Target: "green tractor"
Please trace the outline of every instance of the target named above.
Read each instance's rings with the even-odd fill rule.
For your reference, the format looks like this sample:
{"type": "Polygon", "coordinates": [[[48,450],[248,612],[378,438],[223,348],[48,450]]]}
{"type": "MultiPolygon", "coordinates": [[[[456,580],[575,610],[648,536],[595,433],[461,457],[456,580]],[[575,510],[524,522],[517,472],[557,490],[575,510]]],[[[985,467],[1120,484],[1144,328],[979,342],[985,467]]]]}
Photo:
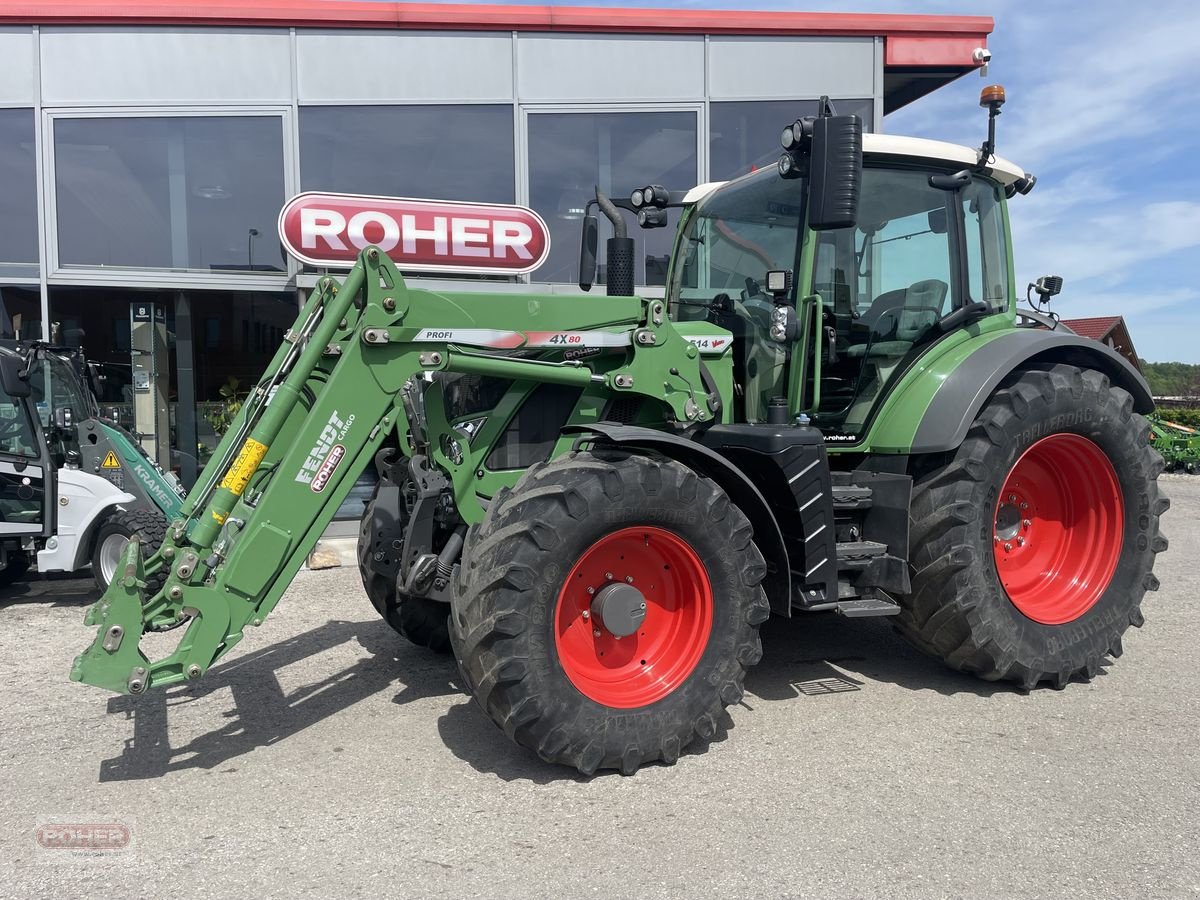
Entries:
{"type": "MultiPolygon", "coordinates": [[[[380,482],[361,522],[360,567],[371,602],[396,630],[418,644],[454,653],[467,689],[507,736],[546,760],[590,772],[674,761],[693,739],[714,737],[724,709],[742,698],[745,673],[762,657],[758,629],[769,616],[888,616],[912,643],[955,669],[1029,689],[1093,677],[1141,617],[1167,502],[1155,486],[1162,462],[1146,441],[1152,400],[1144,379],[1118,354],[1016,306],[1007,201],[1033,188],[1034,177],[994,154],[994,122],[1004,95],[988,88],[989,137],[980,149],[863,133],[858,118],[822,111],[785,127],[779,167],[681,193],[651,184],[616,202],[599,193],[588,206],[580,256],[581,284],[589,288],[596,265],[596,206],[614,226],[607,248],[607,297],[431,291],[407,286],[397,266],[428,270],[447,254],[481,258],[480,271],[538,256],[533,212],[428,202],[301,194],[280,215],[281,238],[306,262],[353,259],[345,278],[323,276],[156,552],[129,545],[113,585],[86,614],[96,638],[75,661],[71,678],[130,695],[199,678],[272,610],[362,470],[373,463],[380,482]],[[681,211],[664,297],[633,296],[633,246],[624,219],[659,228],[673,208],[681,211]],[[138,643],[144,633],[186,628],[175,651],[151,660],[138,643]]],[[[1051,277],[1039,283],[1045,297],[1059,286],[1051,277]]]]}

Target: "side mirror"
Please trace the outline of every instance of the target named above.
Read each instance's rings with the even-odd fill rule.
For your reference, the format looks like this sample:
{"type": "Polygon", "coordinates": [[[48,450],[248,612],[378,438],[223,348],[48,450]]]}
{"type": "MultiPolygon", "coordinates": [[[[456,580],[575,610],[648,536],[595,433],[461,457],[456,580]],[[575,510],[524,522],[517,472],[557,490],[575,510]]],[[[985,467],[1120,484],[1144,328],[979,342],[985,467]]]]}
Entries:
{"type": "Polygon", "coordinates": [[[852,227],[856,224],[862,178],[862,120],[856,115],[821,116],[813,122],[808,220],[811,228],[818,231],[852,227]]]}
{"type": "Polygon", "coordinates": [[[18,398],[24,398],[31,396],[31,386],[27,378],[21,378],[24,362],[19,356],[5,354],[0,356],[0,387],[9,397],[18,398]]]}
{"type": "Polygon", "coordinates": [[[58,430],[67,430],[72,424],[72,415],[70,409],[59,407],[54,410],[54,419],[55,425],[58,430]]]}
{"type": "Polygon", "coordinates": [[[940,235],[948,233],[948,224],[946,210],[943,206],[942,208],[930,210],[928,214],[928,223],[929,229],[932,233],[940,235]]]}
{"type": "Polygon", "coordinates": [[[585,291],[590,291],[595,279],[597,262],[598,232],[597,216],[593,213],[588,213],[583,218],[579,259],[579,287],[585,291]]]}

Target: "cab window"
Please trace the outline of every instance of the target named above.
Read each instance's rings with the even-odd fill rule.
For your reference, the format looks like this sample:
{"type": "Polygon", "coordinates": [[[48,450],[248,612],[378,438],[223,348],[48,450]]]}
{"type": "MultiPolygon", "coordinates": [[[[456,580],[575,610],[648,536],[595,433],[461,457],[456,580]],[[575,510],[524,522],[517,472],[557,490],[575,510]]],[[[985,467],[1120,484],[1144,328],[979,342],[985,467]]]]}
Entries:
{"type": "Polygon", "coordinates": [[[965,229],[965,247],[968,264],[968,280],[969,302],[982,301],[997,309],[1007,308],[1009,296],[1008,259],[1005,250],[1007,244],[1002,209],[1001,187],[992,182],[977,178],[962,193],[961,199],[965,229]]]}
{"type": "Polygon", "coordinates": [[[0,454],[30,458],[40,458],[33,424],[27,412],[27,407],[23,401],[14,399],[0,392],[0,454]]]}

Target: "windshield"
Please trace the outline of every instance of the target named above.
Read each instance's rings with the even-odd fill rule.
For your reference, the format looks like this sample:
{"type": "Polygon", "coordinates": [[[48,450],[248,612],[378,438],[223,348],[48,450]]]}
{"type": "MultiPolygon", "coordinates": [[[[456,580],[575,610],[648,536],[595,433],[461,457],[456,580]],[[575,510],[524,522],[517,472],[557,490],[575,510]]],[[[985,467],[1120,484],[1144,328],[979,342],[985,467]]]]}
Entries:
{"type": "Polygon", "coordinates": [[[795,269],[805,184],[803,179],[784,180],[773,167],[717,189],[688,217],[679,248],[680,257],[673,269],[668,295],[673,317],[684,320],[704,318],[712,301],[723,293],[734,301],[753,299],[769,300],[761,289],[767,270],[795,269]]]}
{"type": "Polygon", "coordinates": [[[66,359],[54,354],[47,354],[38,358],[31,371],[31,384],[33,396],[43,427],[48,426],[54,411],[59,408],[70,410],[72,422],[80,422],[92,416],[95,412],[93,399],[81,386],[71,365],[66,359]]]}
{"type": "Polygon", "coordinates": [[[735,394],[735,415],[743,422],[765,422],[771,400],[786,395],[786,376],[792,346],[772,340],[769,331],[776,302],[762,289],[767,271],[796,269],[803,213],[804,179],[784,180],[773,168],[730,183],[714,192],[689,217],[682,232],[667,294],[673,318],[679,321],[707,320],[733,333],[732,354],[736,382],[742,389],[735,394]]]}

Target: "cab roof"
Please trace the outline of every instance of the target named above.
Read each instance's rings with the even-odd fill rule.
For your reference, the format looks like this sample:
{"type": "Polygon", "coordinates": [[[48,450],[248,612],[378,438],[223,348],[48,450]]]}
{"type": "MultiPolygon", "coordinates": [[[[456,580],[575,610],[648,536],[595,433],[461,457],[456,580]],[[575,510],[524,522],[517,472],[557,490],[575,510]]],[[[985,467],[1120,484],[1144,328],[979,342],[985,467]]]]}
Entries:
{"type": "MultiPolygon", "coordinates": [[[[863,133],[863,155],[876,156],[893,156],[929,159],[970,166],[975,166],[979,152],[973,148],[942,141],[885,134],[863,133]]],[[[1024,177],[1026,173],[1014,163],[1000,156],[995,156],[988,167],[995,179],[1005,185],[1011,184],[1024,177]]]]}
{"type": "MultiPolygon", "coordinates": [[[[942,141],[867,132],[863,134],[863,156],[884,157],[900,157],[938,161],[973,168],[978,161],[978,151],[973,148],[942,141]]],[[[1026,173],[1017,165],[1004,157],[994,156],[989,167],[992,176],[1005,187],[1025,177],[1026,173]]],[[[697,203],[728,181],[705,182],[689,190],[683,200],[685,204],[697,203]]],[[[733,180],[760,176],[765,169],[761,169],[733,180]]]]}

